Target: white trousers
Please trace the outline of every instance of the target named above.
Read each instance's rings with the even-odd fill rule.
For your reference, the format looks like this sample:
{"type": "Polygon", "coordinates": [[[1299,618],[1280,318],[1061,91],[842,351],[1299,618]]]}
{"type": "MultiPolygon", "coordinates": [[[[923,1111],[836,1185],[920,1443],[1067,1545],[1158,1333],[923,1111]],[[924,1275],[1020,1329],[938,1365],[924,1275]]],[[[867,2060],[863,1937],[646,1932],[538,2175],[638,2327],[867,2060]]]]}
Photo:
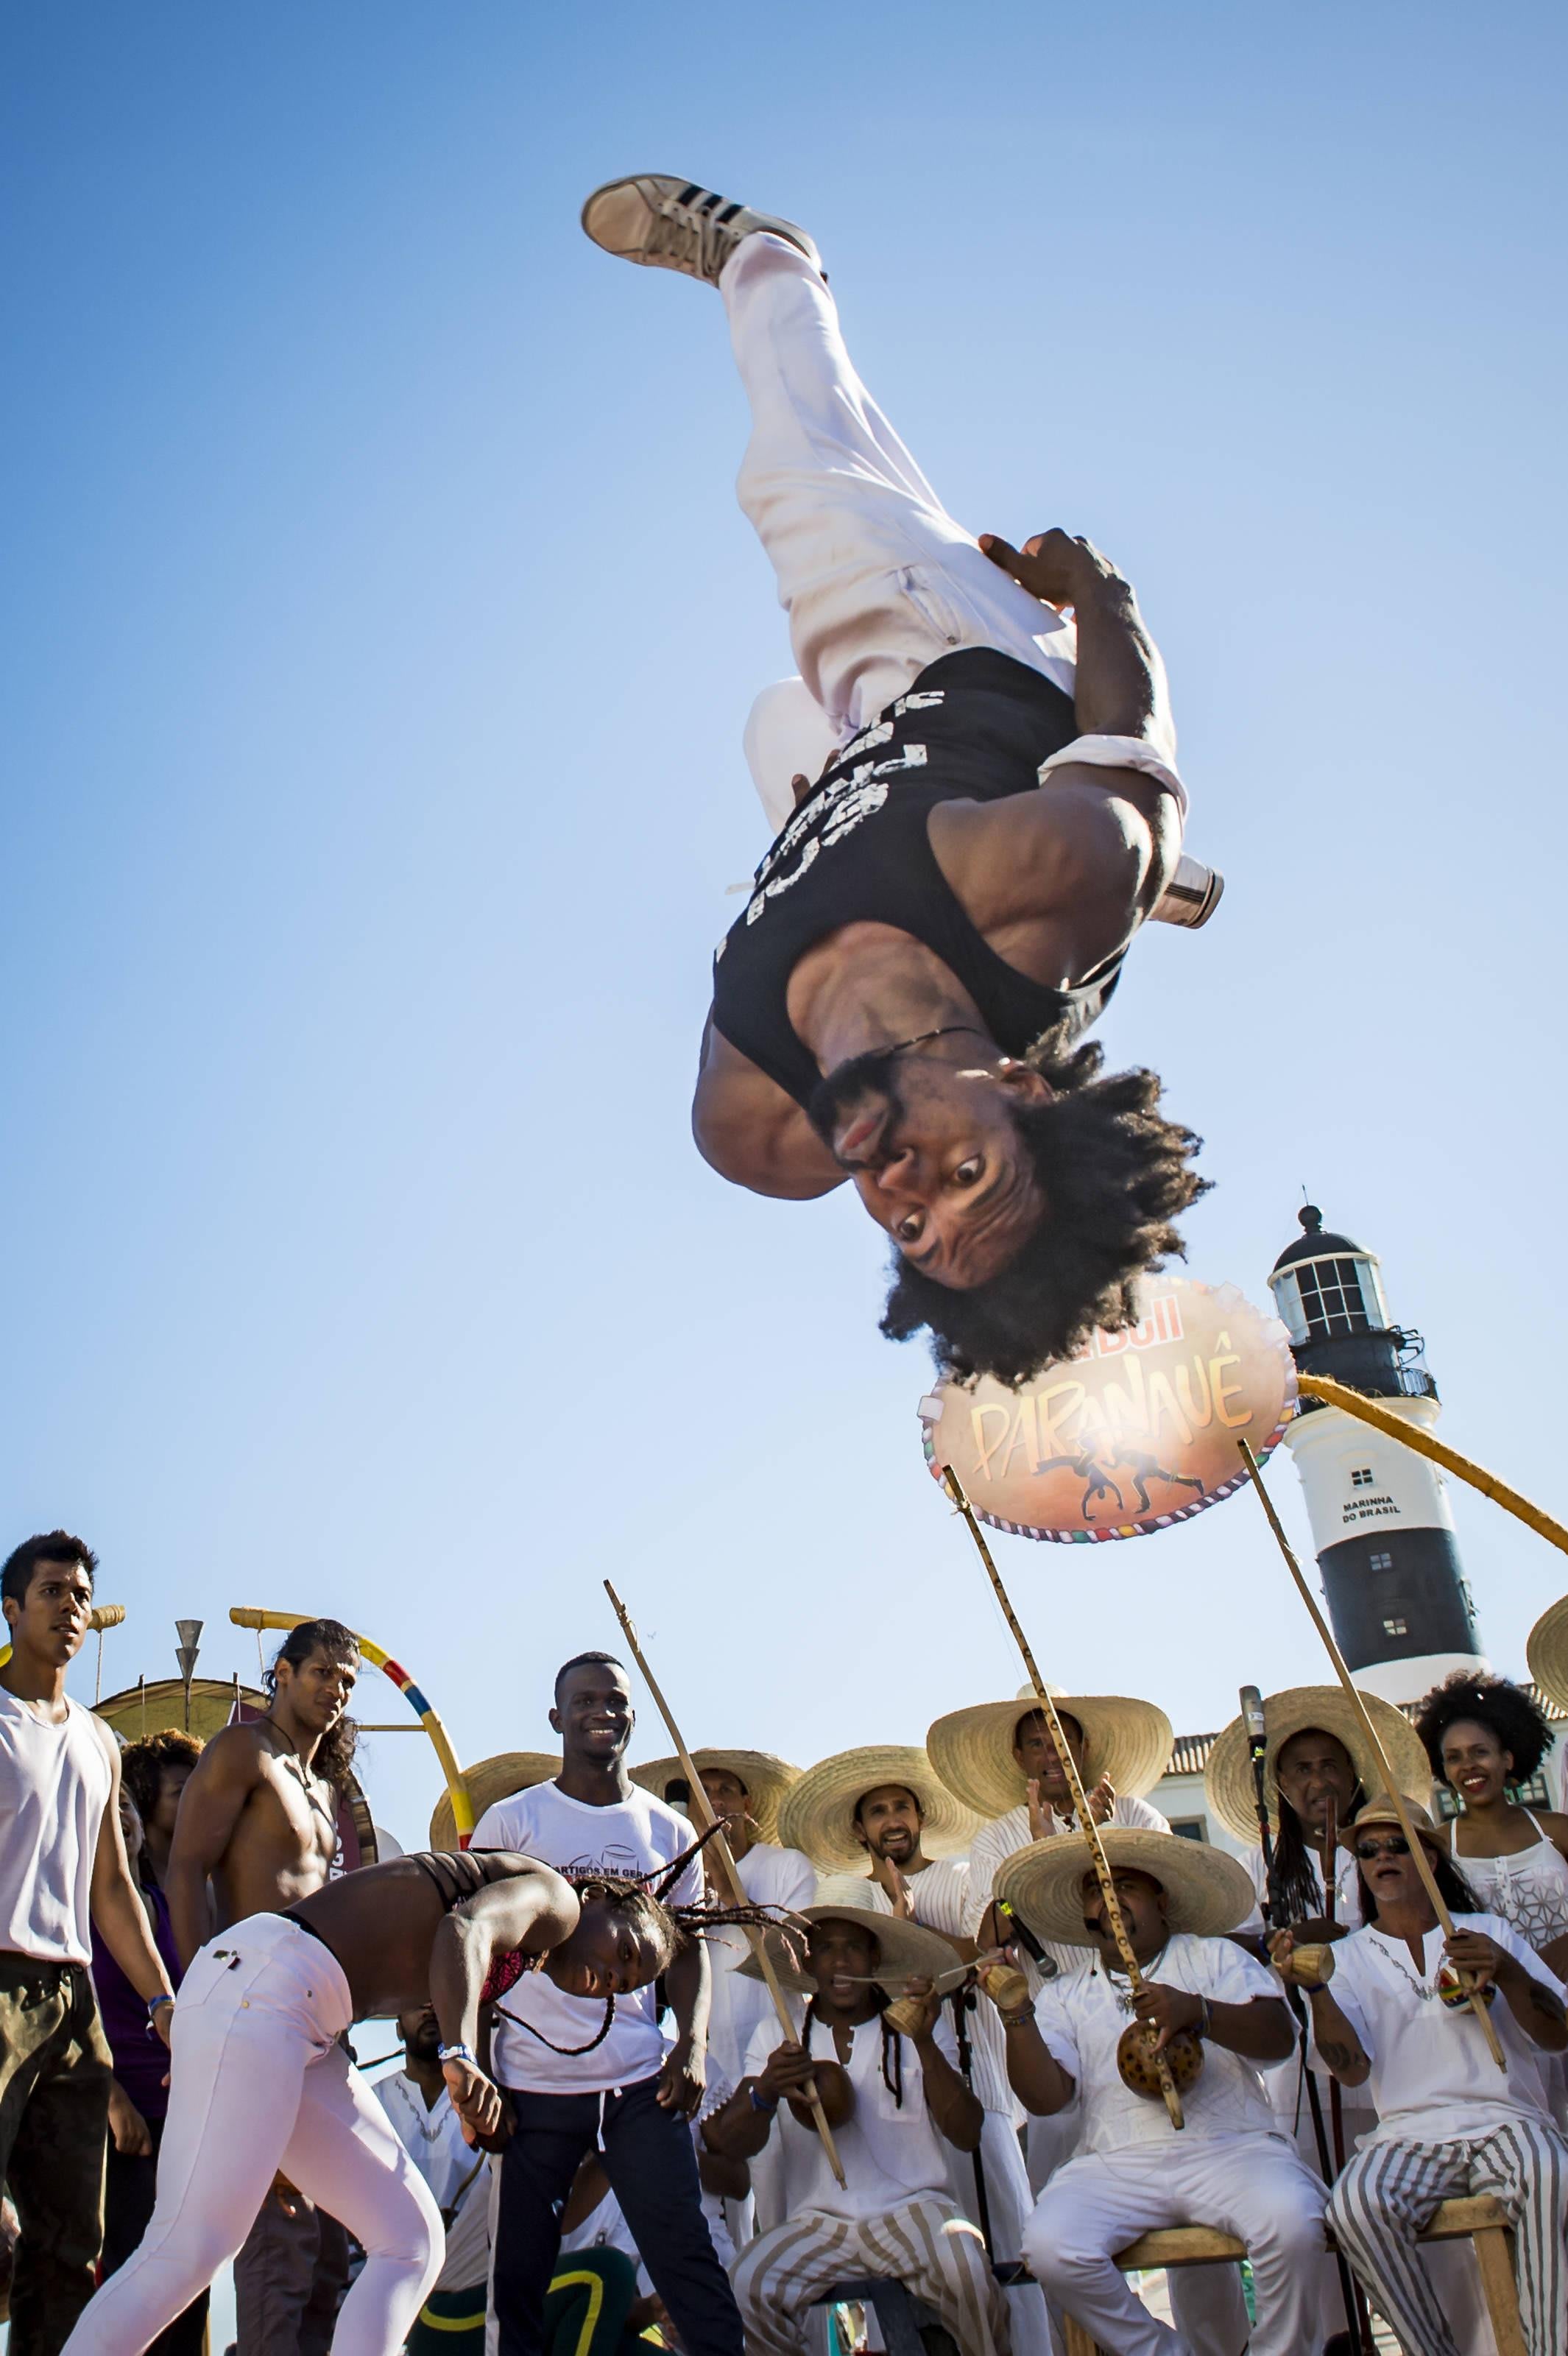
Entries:
{"type": "Polygon", "coordinates": [[[948,2199],[925,2193],[871,2219],[853,2221],[806,2211],[746,2245],[732,2267],[731,2281],[745,2329],[748,2356],[797,2356],[808,2347],[808,2323],[814,2300],[837,2281],[869,2276],[895,2278],[933,2307],[965,2356],[1008,2356],[1007,2308],[992,2277],[980,2233],[948,2199]]]}
{"type": "Polygon", "coordinates": [[[773,565],[807,700],[792,681],[764,691],[747,730],[747,754],[769,813],[782,826],[790,810],[789,776],[797,770],[814,777],[839,745],[906,690],[924,667],[958,648],[993,648],[1039,671],[1072,696],[1076,643],[1072,626],[1004,574],[945,511],[916,464],[859,379],[842,338],[835,305],[822,276],[798,249],[765,232],[743,240],[720,276],[737,365],[750,402],[753,428],[738,482],[739,498],[773,565]]]}
{"type": "Polygon", "coordinates": [[[1317,2348],[1317,2304],[1313,2265],[1324,2248],[1324,2195],[1290,2145],[1273,2136],[1240,2135],[1157,2145],[1109,2155],[1080,2154],[1054,2177],[1039,2201],[1025,2241],[1029,2265],[1052,2298],[1112,2356],[1189,2356],[1190,2341],[1152,2316],[1114,2263],[1115,2254],[1147,2231],[1187,2223],[1209,2225],[1243,2239],[1252,2262],[1258,2314],[1251,2341],[1252,2356],[1306,2356],[1317,2348]]]}
{"type": "Polygon", "coordinates": [[[1521,2118],[1476,2139],[1428,2144],[1396,2139],[1369,2144],[1348,2163],[1334,2190],[1328,2211],[1335,2233],[1371,2297],[1410,2356],[1457,2356],[1458,2346],[1443,2304],[1435,2295],[1413,2238],[1442,2199],[1488,2193],[1497,2196],[1513,2224],[1521,2323],[1529,2356],[1562,2356],[1568,2346],[1568,2269],[1565,2265],[1564,2230],[1568,2216],[1568,2143],[1543,2119],[1538,2124],[1521,2118]]]}
{"type": "Polygon", "coordinates": [[[392,2356],[401,2346],[440,2269],[443,2238],[438,2206],[369,2090],[336,2040],[353,2018],[348,1984],[328,1948],[281,1915],[262,1914],[244,1920],[201,1949],[182,1984],[174,2014],[169,2108],[159,2157],[155,2210],[142,2244],[91,2300],[67,2343],[68,2356],[138,2356],[240,2249],[279,2169],[361,2242],[368,2260],[343,2305],[332,2343],[335,2356],[392,2356]]]}

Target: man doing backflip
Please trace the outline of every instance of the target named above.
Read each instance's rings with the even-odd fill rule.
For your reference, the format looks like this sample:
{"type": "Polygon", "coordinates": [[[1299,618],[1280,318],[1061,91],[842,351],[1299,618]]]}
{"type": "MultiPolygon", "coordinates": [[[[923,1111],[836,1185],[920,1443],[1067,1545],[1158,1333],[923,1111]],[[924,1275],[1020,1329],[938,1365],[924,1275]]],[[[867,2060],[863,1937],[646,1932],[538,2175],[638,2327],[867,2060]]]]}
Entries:
{"type": "Polygon", "coordinates": [[[1100,1077],[1101,1050],[1075,1043],[1108,1001],[1133,934],[1149,916],[1200,923],[1218,896],[1218,880],[1180,857],[1185,809],[1162,667],[1128,584],[1090,543],[1054,530],[1025,543],[977,542],[950,519],[853,371],[814,243],[801,230],[667,176],[643,176],[600,187],[583,209],[586,232],[611,253],[706,280],[722,292],[753,423],[738,491],[776,573],[809,705],[789,757],[795,807],[759,775],[783,826],[719,955],[693,1116],[699,1150],[720,1173],[763,1195],[812,1198],[850,1180],[897,1255],[882,1331],[898,1339],[928,1328],[940,1363],[1014,1381],[1133,1317],[1135,1280],[1180,1244],[1172,1222],[1202,1188],[1188,1164],[1199,1141],[1158,1114],[1159,1081],[1146,1070],[1100,1077]]]}

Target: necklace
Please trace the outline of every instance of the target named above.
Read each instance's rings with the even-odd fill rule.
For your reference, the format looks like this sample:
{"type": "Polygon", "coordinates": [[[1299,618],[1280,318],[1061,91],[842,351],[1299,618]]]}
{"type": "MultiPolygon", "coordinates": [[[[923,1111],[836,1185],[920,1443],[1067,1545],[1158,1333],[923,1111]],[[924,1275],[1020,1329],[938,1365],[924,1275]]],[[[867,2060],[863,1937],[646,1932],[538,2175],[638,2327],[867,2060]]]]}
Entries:
{"type": "MultiPolygon", "coordinates": [[[[1093,1968],[1096,1976],[1102,1975],[1119,2009],[1127,2014],[1133,2013],[1136,2008],[1136,2000],[1125,1975],[1115,1972],[1112,1967],[1096,1963],[1093,1968]]],[[[1140,1966],[1140,1972],[1146,1981],[1152,1978],[1164,1959],[1168,1943],[1168,1941],[1148,1963],[1140,1966]]]]}
{"type": "Polygon", "coordinates": [[[315,1777],[269,1715],[261,1721],[283,1747],[273,1753],[278,1762],[295,1776],[312,1809],[330,1824],[335,1821],[333,1813],[323,1801],[317,1786],[325,1780],[315,1777]]]}
{"type": "Polygon", "coordinates": [[[1402,1954],[1388,1943],[1391,1934],[1381,1933],[1374,1937],[1374,1950],[1385,1957],[1387,1961],[1413,1989],[1422,2002],[1430,2002],[1436,1990],[1423,1977],[1418,1977],[1402,1954]]]}

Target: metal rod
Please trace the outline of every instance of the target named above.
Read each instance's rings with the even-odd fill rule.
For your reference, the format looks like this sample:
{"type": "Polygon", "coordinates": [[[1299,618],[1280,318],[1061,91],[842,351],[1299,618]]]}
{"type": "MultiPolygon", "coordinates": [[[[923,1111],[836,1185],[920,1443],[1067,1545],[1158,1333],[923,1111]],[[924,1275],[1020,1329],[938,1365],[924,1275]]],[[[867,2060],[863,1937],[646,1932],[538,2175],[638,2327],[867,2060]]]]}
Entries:
{"type": "MultiPolygon", "coordinates": [[[[1116,1895],[1113,1873],[1062,1726],[957,1473],[952,1467],[944,1467],[943,1483],[968,1528],[1012,1634],[1017,1642],[1071,1794],[1075,1816],[1087,1842],[1113,1936],[1134,1996],[1145,1986],[1116,1895]]],[[[1153,2056],[1171,2126],[1179,2131],[1185,2125],[1179,2094],[1166,2055],[1157,2051],[1153,2056]]]]}
{"type": "MultiPolygon", "coordinates": [[[[719,1822],[667,1704],[642,1651],[633,1622],[610,1580],[603,1583],[633,1656],[663,1720],[689,1788],[691,1806],[702,1810],[698,1829],[702,1832],[719,1822]]],[[[797,2035],[761,1929],[747,1924],[746,1933],[786,2039],[796,2043],[797,2035]]],[[[814,2078],[805,2089],[814,2122],[837,2184],[847,2190],[847,2180],[814,2078]]],[[[726,1836],[719,1829],[709,1843],[727,1878],[735,1902],[743,1903],[746,1898],[726,1836]]]]}
{"type": "MultiPolygon", "coordinates": [[[[1413,1863],[1445,1938],[1454,1934],[1453,1917],[1438,1888],[1424,1847],[1410,1817],[1403,1794],[1360,1688],[1356,1687],[1330,1628],[1308,1586],[1263,1479],[1260,1464],[1245,1438],[1239,1440],[1238,1448],[1289,1571],[1360,1724],[1362,1733],[1384,1779],[1385,1789],[1413,1863]]],[[[1484,2000],[1471,1976],[1458,1975],[1499,2068],[1506,2072],[1507,2064],[1499,2037],[1484,2000]]]]}

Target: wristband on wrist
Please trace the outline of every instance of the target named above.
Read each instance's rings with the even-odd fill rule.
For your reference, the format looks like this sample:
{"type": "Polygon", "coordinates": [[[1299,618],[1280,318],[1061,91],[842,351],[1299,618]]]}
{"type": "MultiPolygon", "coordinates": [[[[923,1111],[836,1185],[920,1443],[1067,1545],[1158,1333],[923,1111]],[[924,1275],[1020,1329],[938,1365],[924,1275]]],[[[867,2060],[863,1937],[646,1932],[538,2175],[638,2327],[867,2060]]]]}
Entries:
{"type": "Polygon", "coordinates": [[[748,2088],[751,2104],[754,2109],[770,2116],[775,2113],[778,2107],[777,2099],[770,2100],[762,2094],[758,2081],[751,2080],[748,2088]]]}
{"type": "Polygon", "coordinates": [[[478,2065],[474,2052],[466,2042],[459,2041],[439,2047],[437,2056],[438,2062],[443,2065],[450,2062],[460,2062],[476,2069],[478,2065]]]}
{"type": "Polygon", "coordinates": [[[173,2006],[176,2000],[174,1995],[166,1991],[162,1991],[145,2003],[149,2019],[153,2019],[161,2008],[166,2006],[173,2006]]]}
{"type": "Polygon", "coordinates": [[[1000,2016],[1005,2029],[1008,2030],[1020,2028],[1034,2020],[1034,2008],[1030,2006],[1000,2016]]]}

